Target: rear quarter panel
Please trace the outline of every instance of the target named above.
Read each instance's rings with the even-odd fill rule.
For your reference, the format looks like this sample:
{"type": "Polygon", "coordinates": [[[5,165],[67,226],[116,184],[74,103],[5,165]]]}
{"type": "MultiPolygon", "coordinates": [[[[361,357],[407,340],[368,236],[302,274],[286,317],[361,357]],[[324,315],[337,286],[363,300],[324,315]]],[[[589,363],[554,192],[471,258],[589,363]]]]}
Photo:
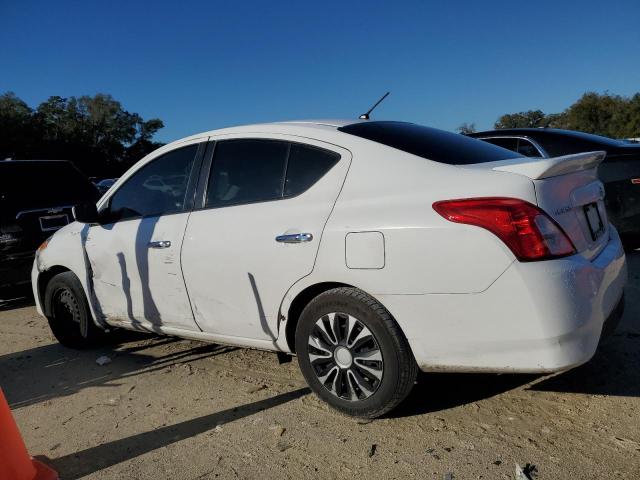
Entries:
{"type": "Polygon", "coordinates": [[[489,287],[514,260],[514,256],[507,247],[492,234],[484,229],[450,222],[439,216],[431,207],[435,201],[448,199],[487,196],[509,196],[535,202],[535,194],[532,182],[524,177],[504,172],[476,171],[434,162],[365,140],[356,139],[351,146],[353,160],[342,191],[324,231],[314,271],[304,282],[337,281],[357,286],[371,294],[473,293],[482,291],[489,287]],[[380,231],[384,237],[384,267],[372,269],[348,268],[345,259],[345,237],[349,232],[380,231]]]}

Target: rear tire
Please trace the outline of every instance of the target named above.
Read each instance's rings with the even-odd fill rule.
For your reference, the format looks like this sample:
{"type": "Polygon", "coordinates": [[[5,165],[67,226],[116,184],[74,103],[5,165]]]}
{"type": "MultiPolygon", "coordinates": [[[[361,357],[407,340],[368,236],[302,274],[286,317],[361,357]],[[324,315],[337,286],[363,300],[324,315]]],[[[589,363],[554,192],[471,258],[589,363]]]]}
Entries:
{"type": "Polygon", "coordinates": [[[343,287],[327,291],[314,298],[303,310],[296,329],[296,352],[300,368],[310,388],[333,408],[350,416],[372,418],[378,417],[390,411],[403,401],[413,387],[418,369],[409,345],[400,328],[385,308],[371,296],[355,288],[343,287]]]}
{"type": "Polygon", "coordinates": [[[47,316],[49,325],[54,336],[64,346],[76,349],[84,349],[94,345],[105,336],[105,332],[95,325],[90,312],[88,303],[79,279],[71,272],[64,272],[54,276],[47,285],[44,299],[48,314],[47,316]]]}

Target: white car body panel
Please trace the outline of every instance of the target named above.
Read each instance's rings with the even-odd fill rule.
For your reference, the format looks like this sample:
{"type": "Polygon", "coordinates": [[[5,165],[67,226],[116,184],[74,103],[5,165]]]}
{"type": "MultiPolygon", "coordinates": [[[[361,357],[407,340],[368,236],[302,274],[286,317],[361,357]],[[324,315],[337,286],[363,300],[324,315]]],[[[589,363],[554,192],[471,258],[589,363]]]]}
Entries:
{"type": "Polygon", "coordinates": [[[39,314],[44,316],[44,309],[42,303],[44,292],[39,289],[38,279],[42,273],[50,271],[59,267],[63,267],[76,275],[81,283],[89,300],[89,306],[95,322],[101,326],[105,326],[101,312],[93,294],[92,275],[89,261],[85,254],[84,247],[89,226],[75,221],[58,230],[48,241],[47,249],[36,253],[32,270],[32,286],[36,303],[36,308],[39,314]]]}
{"type": "MultiPolygon", "coordinates": [[[[325,283],[352,285],[374,296],[390,311],[408,340],[420,369],[426,370],[521,372],[557,371],[583,363],[593,356],[604,322],[621,298],[626,278],[626,265],[620,240],[611,225],[596,241],[590,240],[579,210],[589,203],[602,204],[593,158],[554,160],[536,166],[534,161],[508,161],[495,165],[452,166],[431,161],[336,130],[336,126],[355,122],[329,120],[255,125],[208,132],[166,146],[147,157],[119,179],[99,203],[99,208],[139,166],[178,146],[214,138],[283,138],[339,151],[343,159],[306,192],[295,198],[173,215],[185,217],[184,244],[170,259],[175,267],[179,255],[186,288],[165,318],[179,318],[178,322],[132,319],[122,314],[122,291],[118,291],[116,263],[104,269],[108,254],[92,266],[96,283],[106,274],[117,287],[96,286],[97,301],[78,233],[87,227],[74,223],[60,230],[36,260],[33,273],[34,289],[38,292],[38,275],[56,265],[68,267],[79,277],[89,297],[96,320],[115,325],[228,344],[290,352],[285,334],[291,302],[306,288],[325,283]],[[506,245],[486,229],[447,221],[432,209],[433,202],[450,199],[499,196],[523,199],[542,208],[564,228],[578,252],[566,258],[527,263],[519,262],[506,245]],[[297,232],[313,233],[313,242],[289,245],[275,243],[275,235],[297,232]],[[119,310],[105,305],[119,302],[119,310]]],[[[150,281],[153,298],[175,294],[180,282],[161,282],[173,273],[160,269],[153,272],[162,278],[150,281]]]]}
{"type": "Polygon", "coordinates": [[[155,217],[131,219],[108,225],[94,225],[89,228],[85,248],[92,267],[94,292],[106,321],[110,323],[124,322],[139,323],[144,327],[159,325],[190,330],[198,330],[192,313],[181,270],[180,251],[189,213],[180,213],[155,217]],[[149,244],[161,241],[172,243],[168,248],[150,248],[149,244]]]}
{"type": "MultiPolygon", "coordinates": [[[[234,337],[246,337],[261,340],[275,340],[278,336],[278,308],[288,289],[301,278],[311,273],[322,238],[323,229],[340,191],[351,162],[351,154],[347,150],[306,138],[305,143],[333,151],[341,155],[340,161],[308,190],[295,197],[285,199],[234,206],[198,210],[191,214],[182,251],[182,267],[197,323],[203,332],[234,337]],[[276,243],[277,235],[307,233],[313,236],[313,241],[297,244],[276,243]]],[[[300,141],[299,137],[261,134],[259,138],[300,141]]],[[[224,139],[255,138],[256,134],[225,135],[224,139]]]]}

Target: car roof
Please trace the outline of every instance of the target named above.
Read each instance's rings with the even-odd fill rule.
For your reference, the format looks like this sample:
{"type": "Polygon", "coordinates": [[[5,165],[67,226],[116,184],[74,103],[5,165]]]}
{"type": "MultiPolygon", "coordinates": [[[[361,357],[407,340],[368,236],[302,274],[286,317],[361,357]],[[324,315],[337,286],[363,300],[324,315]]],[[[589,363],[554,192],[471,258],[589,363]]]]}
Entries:
{"type": "Polygon", "coordinates": [[[475,138],[480,137],[495,136],[499,137],[510,136],[528,136],[532,138],[568,137],[592,143],[598,143],[610,146],[622,146],[629,145],[629,143],[619,140],[607,137],[578,131],[550,128],[509,128],[507,129],[497,129],[486,131],[471,133],[467,135],[475,138]]]}
{"type": "Polygon", "coordinates": [[[365,122],[368,120],[356,119],[310,119],[308,120],[298,120],[270,122],[242,125],[227,127],[206,131],[183,138],[170,143],[169,145],[185,142],[190,140],[204,137],[228,134],[249,133],[267,133],[296,134],[316,132],[322,136],[332,132],[336,132],[339,127],[357,123],[365,122]]]}

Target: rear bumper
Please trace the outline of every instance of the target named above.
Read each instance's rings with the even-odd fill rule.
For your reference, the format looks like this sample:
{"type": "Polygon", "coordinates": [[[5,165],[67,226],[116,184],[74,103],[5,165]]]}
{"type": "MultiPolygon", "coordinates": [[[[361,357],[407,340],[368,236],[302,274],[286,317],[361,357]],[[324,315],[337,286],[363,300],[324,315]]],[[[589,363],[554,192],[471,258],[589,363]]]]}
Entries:
{"type": "Polygon", "coordinates": [[[562,371],[584,363],[592,357],[598,345],[604,323],[615,310],[622,298],[627,276],[625,258],[621,243],[615,229],[611,228],[610,240],[598,257],[589,261],[578,255],[550,261],[525,263],[515,262],[484,292],[473,294],[404,295],[383,295],[377,296],[394,316],[405,333],[421,370],[428,371],[546,372],[562,371]]]}

